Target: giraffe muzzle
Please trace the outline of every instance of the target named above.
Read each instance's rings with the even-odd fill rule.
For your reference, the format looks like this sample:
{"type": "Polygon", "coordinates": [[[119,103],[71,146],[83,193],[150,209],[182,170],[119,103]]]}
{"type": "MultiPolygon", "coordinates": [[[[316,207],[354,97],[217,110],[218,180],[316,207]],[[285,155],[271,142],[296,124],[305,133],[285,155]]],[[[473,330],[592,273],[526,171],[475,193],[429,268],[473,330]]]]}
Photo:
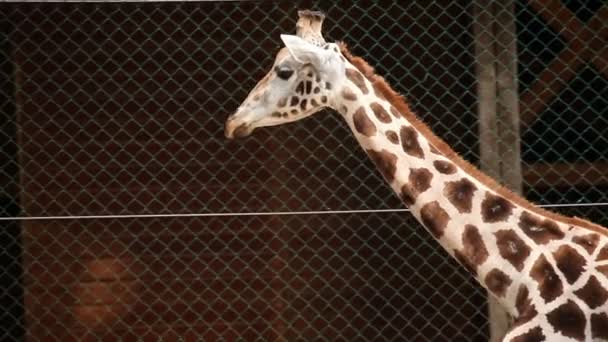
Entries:
{"type": "Polygon", "coordinates": [[[248,136],[253,132],[254,127],[246,123],[241,122],[231,117],[227,121],[225,125],[225,134],[226,138],[230,139],[239,138],[243,138],[248,136]]]}

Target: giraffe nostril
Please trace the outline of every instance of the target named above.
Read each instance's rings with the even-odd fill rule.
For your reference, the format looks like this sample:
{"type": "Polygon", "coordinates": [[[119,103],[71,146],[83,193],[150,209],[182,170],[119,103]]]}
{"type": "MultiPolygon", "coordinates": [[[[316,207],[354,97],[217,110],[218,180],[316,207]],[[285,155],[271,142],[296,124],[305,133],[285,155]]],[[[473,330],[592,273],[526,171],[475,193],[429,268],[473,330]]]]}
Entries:
{"type": "Polygon", "coordinates": [[[252,130],[250,125],[246,124],[242,124],[237,127],[236,127],[232,133],[232,136],[236,138],[242,138],[247,136],[251,134],[252,130]]]}
{"type": "Polygon", "coordinates": [[[245,137],[251,134],[255,127],[254,122],[256,121],[251,118],[252,117],[251,113],[245,113],[240,111],[236,113],[229,116],[225,124],[224,134],[228,139],[245,137]]]}
{"type": "Polygon", "coordinates": [[[229,139],[242,137],[247,135],[250,130],[247,124],[235,119],[234,117],[230,117],[227,121],[225,125],[225,136],[229,139]]]}

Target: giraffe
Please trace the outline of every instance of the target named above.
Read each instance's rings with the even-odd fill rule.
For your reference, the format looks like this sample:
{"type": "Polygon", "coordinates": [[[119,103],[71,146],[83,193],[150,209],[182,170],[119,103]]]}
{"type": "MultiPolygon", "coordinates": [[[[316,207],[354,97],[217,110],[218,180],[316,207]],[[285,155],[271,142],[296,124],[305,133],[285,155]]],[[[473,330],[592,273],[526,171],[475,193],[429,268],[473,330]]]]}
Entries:
{"type": "Polygon", "coordinates": [[[323,13],[300,10],[295,35],[283,34],[280,38],[285,46],[278,51],[272,69],[255,87],[233,115],[226,120],[225,135],[229,138],[249,136],[255,128],[278,125],[303,119],[328,108],[338,112],[346,121],[360,145],[411,213],[442,247],[475,277],[515,320],[502,341],[608,341],[608,229],[582,219],[567,217],[540,208],[511,192],[464,160],[415,116],[404,99],[363,59],[352,55],[344,43],[326,43],[321,33],[323,13]]]}

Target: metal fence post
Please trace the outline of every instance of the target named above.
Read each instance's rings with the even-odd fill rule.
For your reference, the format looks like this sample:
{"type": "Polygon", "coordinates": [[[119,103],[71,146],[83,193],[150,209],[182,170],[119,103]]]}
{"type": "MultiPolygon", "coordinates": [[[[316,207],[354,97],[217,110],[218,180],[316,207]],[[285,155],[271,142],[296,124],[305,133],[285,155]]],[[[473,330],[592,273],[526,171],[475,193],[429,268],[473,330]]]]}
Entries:
{"type": "MultiPolygon", "coordinates": [[[[515,6],[513,1],[480,0],[475,3],[473,23],[474,27],[477,83],[480,145],[480,162],[482,170],[501,182],[515,192],[520,193],[522,184],[520,142],[517,76],[517,59],[516,34],[514,16],[515,6]]],[[[494,342],[501,341],[509,327],[511,319],[495,298],[488,296],[488,308],[490,328],[490,340],[494,342]]]]}

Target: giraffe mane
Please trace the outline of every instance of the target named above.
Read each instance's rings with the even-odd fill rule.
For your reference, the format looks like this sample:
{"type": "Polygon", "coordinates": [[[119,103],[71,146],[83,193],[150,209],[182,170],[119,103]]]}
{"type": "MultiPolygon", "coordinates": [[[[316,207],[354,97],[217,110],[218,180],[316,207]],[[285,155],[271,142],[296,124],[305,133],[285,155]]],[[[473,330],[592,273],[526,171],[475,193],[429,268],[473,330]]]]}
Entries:
{"type": "Polygon", "coordinates": [[[444,141],[432,132],[433,131],[412,112],[405,98],[393,89],[383,77],[376,74],[374,68],[362,58],[352,55],[347,46],[344,42],[339,42],[340,49],[345,58],[359,70],[372,84],[375,90],[383,95],[387,100],[392,105],[441,153],[452,161],[466,172],[486,186],[516,204],[534,213],[553,220],[580,227],[608,236],[608,229],[604,227],[584,219],[576,217],[568,217],[536,206],[531,202],[500,184],[495,180],[481,171],[476,167],[465,160],[444,141]]]}

